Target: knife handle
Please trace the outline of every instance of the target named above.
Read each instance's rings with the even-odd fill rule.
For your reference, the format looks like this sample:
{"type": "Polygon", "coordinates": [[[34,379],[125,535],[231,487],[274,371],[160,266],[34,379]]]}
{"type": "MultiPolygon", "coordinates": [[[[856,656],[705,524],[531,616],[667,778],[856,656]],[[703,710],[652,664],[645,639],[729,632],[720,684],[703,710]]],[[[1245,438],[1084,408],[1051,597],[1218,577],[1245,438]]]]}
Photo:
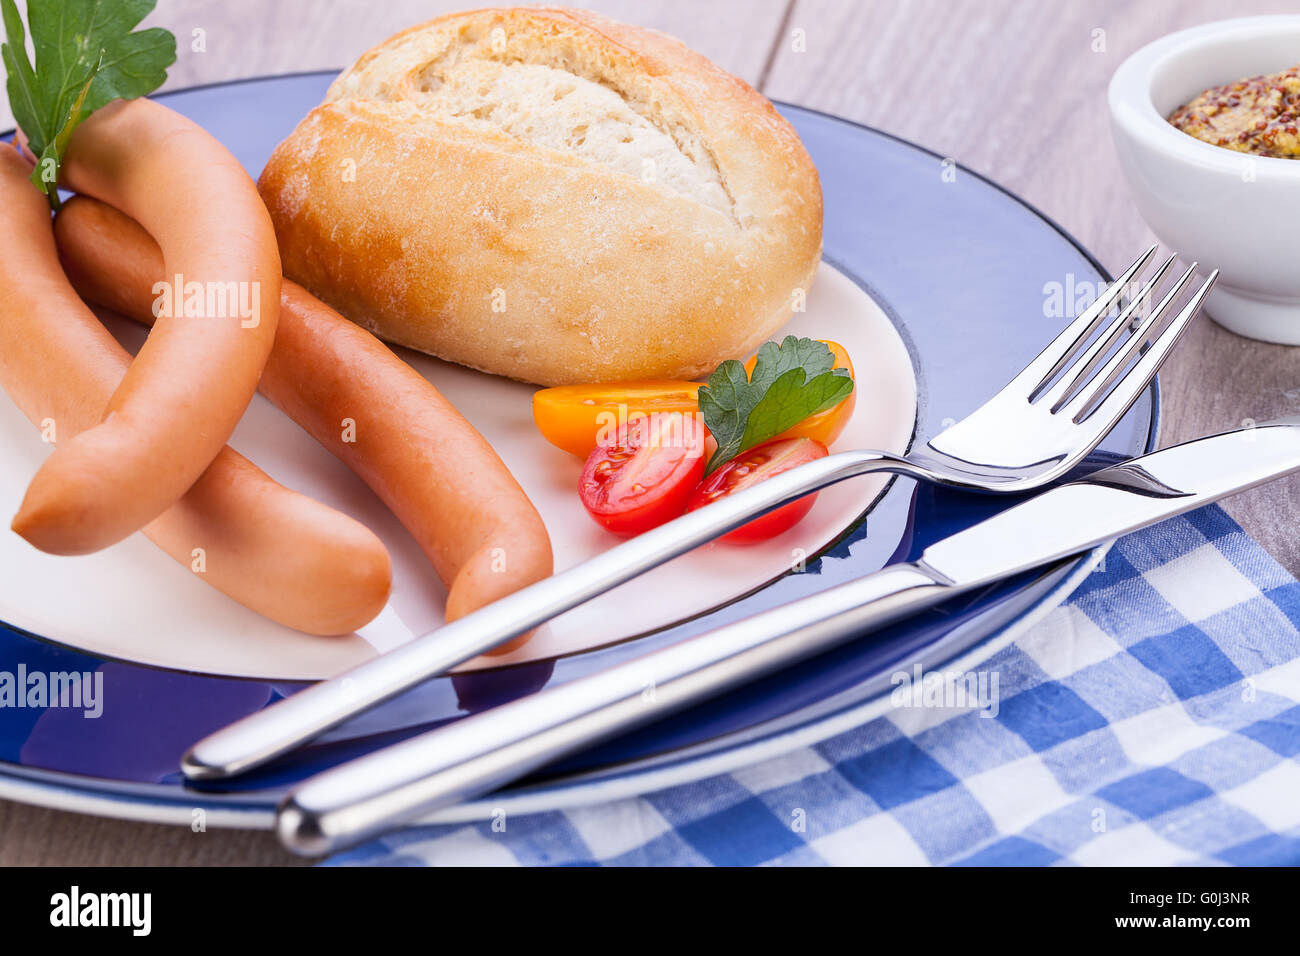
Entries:
{"type": "Polygon", "coordinates": [[[304,855],[320,855],[360,841],[440,808],[493,790],[562,757],[831,648],[876,627],[961,592],[922,564],[900,564],[641,656],[614,667],[479,713],[320,773],[293,788],[277,810],[277,830],[287,848],[304,855]]]}

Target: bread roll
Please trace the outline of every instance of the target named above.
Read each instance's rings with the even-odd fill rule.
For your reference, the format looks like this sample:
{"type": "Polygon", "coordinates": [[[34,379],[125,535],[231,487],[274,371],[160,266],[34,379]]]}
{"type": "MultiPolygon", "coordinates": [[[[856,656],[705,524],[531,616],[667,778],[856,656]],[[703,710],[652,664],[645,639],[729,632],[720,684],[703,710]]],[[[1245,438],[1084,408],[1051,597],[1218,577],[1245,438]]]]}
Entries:
{"type": "Polygon", "coordinates": [[[816,270],[821,250],[822,204],[817,172],[793,129],[761,94],[668,36],[574,10],[519,8],[457,13],[402,32],[360,57],[272,156],[258,183],[278,233],[285,273],[360,325],[393,342],[495,374],[545,385],[704,376],[724,359],[746,357],[784,323],[816,270]]]}

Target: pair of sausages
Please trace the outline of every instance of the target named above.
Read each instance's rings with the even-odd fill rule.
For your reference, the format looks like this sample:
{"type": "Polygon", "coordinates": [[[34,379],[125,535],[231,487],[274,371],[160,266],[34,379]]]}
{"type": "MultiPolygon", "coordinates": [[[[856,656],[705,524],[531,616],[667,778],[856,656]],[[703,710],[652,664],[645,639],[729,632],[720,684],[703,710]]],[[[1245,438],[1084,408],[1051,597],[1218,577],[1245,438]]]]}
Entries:
{"type": "Polygon", "coordinates": [[[12,527],[39,549],[58,554],[81,554],[99,550],[144,527],[179,500],[220,453],[250,401],[274,341],[282,273],[273,227],[252,181],[233,156],[200,127],[157,103],[141,99],[111,103],[80,124],[69,143],[60,181],[69,188],[109,202],[142,223],[163,247],[167,272],[206,289],[235,291],[215,314],[163,316],[102,407],[99,420],[59,445],[34,476],[12,527]],[[250,305],[243,315],[238,307],[241,297],[250,305]]]}
{"type": "MultiPolygon", "coordinates": [[[[490,445],[431,384],[370,333],[346,319],[293,282],[283,280],[279,325],[259,386],[261,392],[370,486],[414,537],[449,590],[445,617],[450,621],[552,573],[552,551],[543,520],[490,445]]],[[[164,258],[156,242],[141,226],[110,206],[88,198],[73,197],[54,220],[58,249],[68,278],[83,297],[143,323],[153,323],[154,286],[164,278],[164,258]]]]}
{"type": "Polygon", "coordinates": [[[203,548],[207,580],[240,602],[281,623],[312,633],[347,633],[371,619],[385,604],[392,576],[387,553],[374,535],[351,519],[277,484],[224,444],[257,387],[368,483],[412,533],[449,589],[446,616],[449,621],[552,573],[552,556],[543,521],[491,447],[434,387],[371,335],[280,276],[278,254],[262,200],[237,162],[201,129],[154,102],[136,100],[110,105],[84,122],[72,139],[64,167],[65,184],[91,197],[69,201],[56,220],[57,254],[43,198],[26,182],[29,166],[15,153],[0,150],[0,203],[9,213],[9,230],[0,241],[0,286],[8,293],[0,342],[0,382],[32,421],[56,423],[58,447],[35,476],[13,528],[42,550],[72,554],[97,550],[139,529],[184,564],[203,548]],[[133,362],[80,301],[80,295],[154,326],[133,362]],[[155,315],[155,284],[181,277],[173,293],[217,287],[227,290],[225,309],[188,315],[175,293],[170,314],[155,315]]]}
{"type": "MultiPolygon", "coordinates": [[[[360,523],[277,483],[241,455],[224,446],[179,499],[142,528],[146,536],[185,567],[201,567],[204,580],[241,603],[278,622],[313,634],[347,633],[371,620],[386,603],[392,578],[388,554],[379,539],[360,523]]],[[[123,387],[132,359],[76,294],[60,268],[47,202],[28,180],[30,165],[13,150],[0,148],[0,203],[6,218],[0,241],[0,384],[28,418],[65,448],[100,425],[108,401],[123,387]]],[[[147,494],[147,487],[130,487],[126,498],[147,494]]]]}

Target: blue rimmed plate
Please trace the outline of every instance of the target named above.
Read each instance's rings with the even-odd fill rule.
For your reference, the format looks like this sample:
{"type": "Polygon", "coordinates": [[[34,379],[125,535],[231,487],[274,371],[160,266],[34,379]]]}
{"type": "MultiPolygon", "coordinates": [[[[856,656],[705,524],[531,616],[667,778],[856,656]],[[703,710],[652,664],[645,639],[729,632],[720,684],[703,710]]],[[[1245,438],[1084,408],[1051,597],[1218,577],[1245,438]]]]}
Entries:
{"type": "MultiPolygon", "coordinates": [[[[71,708],[0,706],[0,795],[42,804],[135,818],[185,822],[200,807],[212,825],[264,826],[285,786],[336,762],[540,687],[558,684],[667,643],[917,554],[929,543],[1007,506],[1009,499],[957,494],[897,480],[879,498],[839,499],[843,523],[797,574],[763,575],[761,586],[720,607],[656,622],[614,642],[593,637],[586,647],[431,681],[263,771],[221,786],[187,787],[176,768],[180,754],[197,738],[294,691],[307,673],[273,667],[251,673],[132,654],[130,639],[110,645],[55,627],[33,627],[17,612],[0,634],[0,672],[102,674],[104,711],[92,720],[71,708]]],[[[832,285],[852,286],[888,321],[915,374],[915,435],[922,440],[965,415],[1005,383],[1062,326],[1076,302],[1105,278],[1099,265],[1058,227],[999,187],[916,146],[842,120],[794,107],[783,107],[819,168],[826,200],[825,253],[832,285]]],[[[913,666],[973,668],[1064,596],[1101,553],[1041,573],[1027,575],[923,615],[574,758],[503,794],[440,814],[441,819],[481,816],[500,806],[518,812],[601,800],[684,782],[817,740],[885,711],[892,674],[913,666]]],[[[307,74],[234,83],[168,94],[160,98],[208,128],[254,172],[303,114],[320,100],[333,74],[307,74]]],[[[1158,400],[1154,385],[1102,446],[1101,457],[1129,456],[1154,448],[1158,400]]],[[[337,644],[338,664],[372,652],[380,637],[337,644]]],[[[142,623],[138,646],[158,643],[142,623]]],[[[21,607],[25,590],[11,590],[9,604],[21,607]]],[[[337,495],[344,498],[356,491],[341,477],[337,495]]],[[[11,584],[21,576],[17,567],[1,569],[11,584]]],[[[589,618],[583,628],[599,631],[600,619],[589,618]]]]}

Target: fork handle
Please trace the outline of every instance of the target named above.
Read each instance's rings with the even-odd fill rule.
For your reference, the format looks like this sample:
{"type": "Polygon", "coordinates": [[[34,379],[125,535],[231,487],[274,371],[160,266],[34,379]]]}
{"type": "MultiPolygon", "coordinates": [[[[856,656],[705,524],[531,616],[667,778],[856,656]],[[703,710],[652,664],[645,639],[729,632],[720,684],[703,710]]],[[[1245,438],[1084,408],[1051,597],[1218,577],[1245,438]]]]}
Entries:
{"type": "Polygon", "coordinates": [[[431,811],[495,789],[565,755],[663,717],[723,691],[829,649],[868,630],[959,593],[958,589],[921,564],[900,564],[720,628],[569,683],[507,703],[327,770],[294,787],[282,802],[277,815],[277,832],[287,848],[304,855],[322,855],[421,817],[431,811]]]}
{"type": "Polygon", "coordinates": [[[884,470],[923,478],[927,473],[906,459],[885,452],[864,450],[838,453],[794,468],[643,534],[600,555],[521,590],[330,679],[311,686],[271,706],[244,717],[198,742],[182,757],[182,770],[189,779],[212,780],[239,774],[270,761],[330,729],[629,580],[794,499],[853,476],[884,470]]]}

